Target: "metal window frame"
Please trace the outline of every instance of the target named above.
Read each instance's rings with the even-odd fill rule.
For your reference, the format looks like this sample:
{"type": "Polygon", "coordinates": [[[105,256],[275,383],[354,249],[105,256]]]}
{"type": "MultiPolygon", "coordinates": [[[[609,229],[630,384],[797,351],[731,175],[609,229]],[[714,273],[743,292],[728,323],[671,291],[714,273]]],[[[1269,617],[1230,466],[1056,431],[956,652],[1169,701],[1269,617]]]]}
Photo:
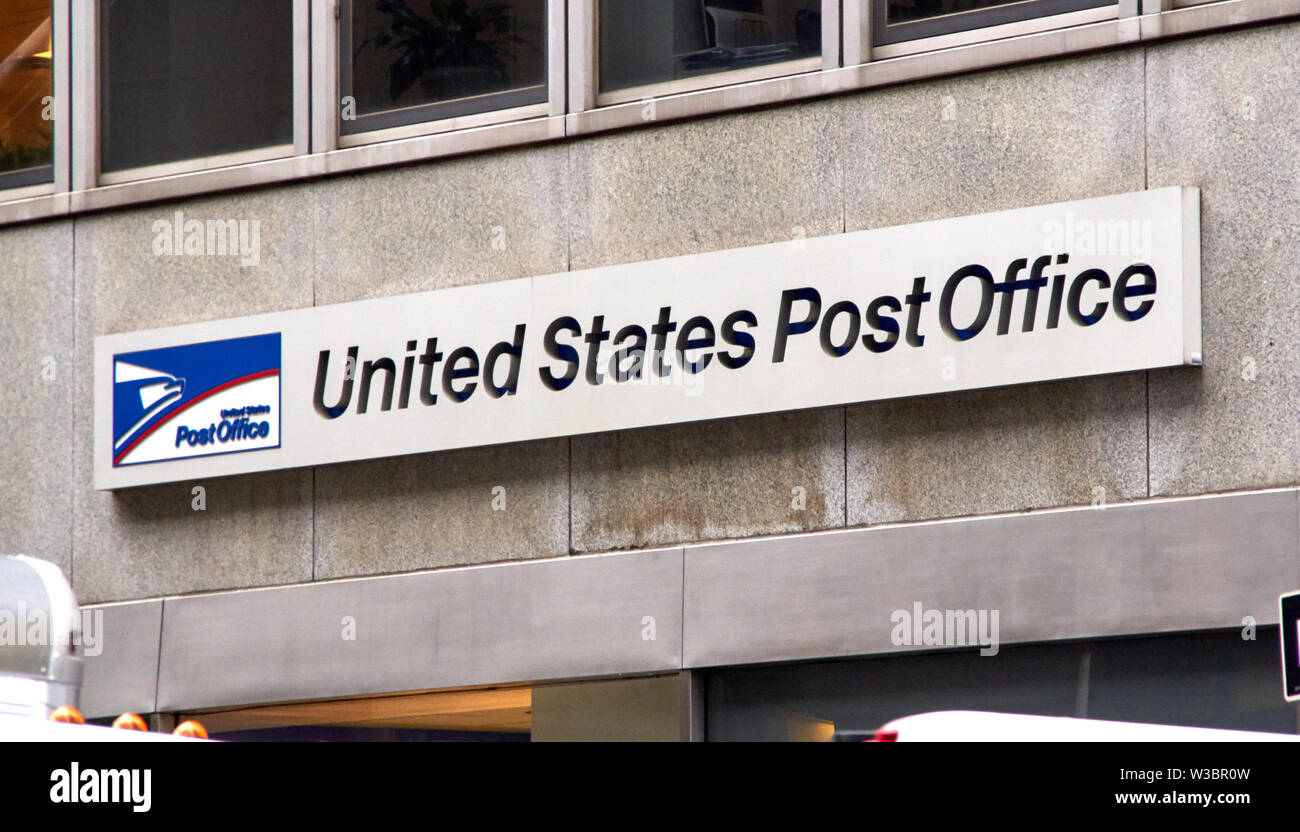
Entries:
{"type": "Polygon", "coordinates": [[[544,101],[439,117],[378,127],[352,133],[344,133],[341,128],[342,91],[346,70],[342,56],[343,3],[339,0],[330,0],[332,12],[313,22],[313,40],[316,50],[313,57],[314,97],[313,130],[313,152],[323,152],[547,117],[563,115],[566,104],[566,0],[546,0],[546,92],[544,101]]]}
{"type": "Polygon", "coordinates": [[[1064,15],[1106,6],[1115,7],[1118,0],[1003,0],[999,5],[940,15],[892,24],[888,23],[888,0],[881,0],[872,5],[873,47],[882,47],[969,32],[993,30],[1003,26],[1064,15]]]}
{"type": "Polygon", "coordinates": [[[854,66],[869,62],[872,58],[872,20],[870,7],[872,0],[843,0],[841,9],[842,41],[842,64],[846,67],[854,66]]]}
{"type": "MultiPolygon", "coordinates": [[[[873,60],[880,60],[1037,33],[1114,20],[1124,16],[1122,9],[1123,0],[1083,9],[1045,14],[998,24],[961,29],[946,33],[888,43],[871,42],[870,53],[873,60]]],[[[879,21],[873,18],[870,26],[874,38],[880,31],[879,21]]],[[[1028,0],[1028,2],[1043,2],[1043,0],[1028,0]]],[[[994,7],[991,11],[1005,7],[994,7]]]]}
{"type": "Polygon", "coordinates": [[[577,46],[570,58],[571,102],[570,112],[575,113],[600,107],[758,81],[837,69],[841,66],[840,0],[821,0],[822,32],[821,55],[734,70],[712,73],[601,92],[599,78],[599,0],[571,0],[570,29],[574,33],[573,44],[577,46]],[[574,108],[575,101],[583,105],[574,108]]]}
{"type": "Polygon", "coordinates": [[[291,83],[292,87],[291,142],[229,153],[203,156],[110,172],[102,171],[100,100],[100,60],[102,53],[100,40],[103,0],[63,0],[72,4],[71,42],[72,50],[72,118],[76,124],[73,131],[71,191],[89,190],[102,185],[113,185],[280,159],[310,152],[309,137],[311,59],[310,0],[292,0],[291,83]]]}
{"type": "Polygon", "coordinates": [[[843,66],[849,67],[886,59],[928,52],[1113,20],[1127,16],[1124,3],[1130,2],[1134,8],[1133,15],[1138,14],[1136,5],[1140,2],[1155,7],[1149,12],[1144,5],[1143,15],[1186,5],[1221,2],[1226,0],[1124,0],[1079,11],[1030,17],[1007,23],[966,28],[948,33],[883,44],[876,44],[873,33],[880,28],[876,8],[883,8],[883,0],[843,0],[842,16],[843,40],[843,66]]]}

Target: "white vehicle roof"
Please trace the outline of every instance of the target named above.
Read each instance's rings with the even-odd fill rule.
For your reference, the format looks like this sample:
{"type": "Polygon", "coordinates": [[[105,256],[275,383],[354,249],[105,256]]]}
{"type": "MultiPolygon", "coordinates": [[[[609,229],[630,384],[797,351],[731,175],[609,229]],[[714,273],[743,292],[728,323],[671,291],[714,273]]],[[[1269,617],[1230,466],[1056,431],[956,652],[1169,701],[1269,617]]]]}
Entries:
{"type": "Polygon", "coordinates": [[[886,724],[879,732],[897,731],[897,742],[916,741],[1048,741],[1159,742],[1194,741],[1199,742],[1300,741],[1297,735],[1085,719],[970,711],[940,711],[899,718],[886,724]]]}

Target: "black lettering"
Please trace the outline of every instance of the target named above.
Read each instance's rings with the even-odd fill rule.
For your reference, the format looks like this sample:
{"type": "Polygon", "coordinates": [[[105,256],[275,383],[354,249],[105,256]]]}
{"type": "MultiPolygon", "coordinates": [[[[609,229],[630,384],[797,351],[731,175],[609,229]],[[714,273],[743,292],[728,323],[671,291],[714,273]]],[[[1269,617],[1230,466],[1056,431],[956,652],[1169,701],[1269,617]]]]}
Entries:
{"type": "Polygon", "coordinates": [[[994,291],[994,282],[991,272],[980,264],[972,264],[963,267],[954,272],[947,282],[941,295],[939,315],[941,328],[952,340],[963,341],[973,338],[983,329],[990,315],[994,291]],[[975,318],[967,328],[956,328],[951,321],[952,310],[952,300],[958,286],[968,277],[976,277],[981,283],[981,304],[975,318]]]}
{"type": "Polygon", "coordinates": [[[880,308],[886,308],[895,313],[901,312],[901,306],[896,298],[891,296],[882,296],[873,300],[869,305],[865,314],[865,320],[868,327],[877,331],[888,333],[884,340],[879,340],[871,334],[863,334],[863,340],[864,346],[873,353],[882,353],[888,351],[898,342],[900,329],[898,322],[891,317],[880,315],[880,308]]]}
{"type": "Polygon", "coordinates": [[[717,357],[721,365],[729,369],[737,369],[746,365],[752,358],[755,352],[756,342],[752,335],[742,331],[738,332],[735,328],[738,323],[743,323],[750,327],[757,327],[757,321],[756,316],[748,310],[738,310],[727,316],[722,325],[721,334],[723,341],[730,345],[742,347],[742,352],[738,357],[726,352],[718,352],[717,357]]]}
{"type": "Polygon", "coordinates": [[[666,351],[666,343],[667,335],[675,331],[677,327],[676,323],[670,320],[671,312],[671,307],[661,307],[657,324],[652,326],[651,331],[655,337],[654,348],[654,357],[652,365],[656,374],[660,377],[664,377],[670,373],[670,369],[665,367],[663,359],[666,351]]]}
{"type": "Polygon", "coordinates": [[[599,353],[600,345],[611,338],[609,331],[604,329],[604,315],[598,315],[593,318],[591,328],[584,340],[588,345],[585,377],[588,383],[592,385],[598,385],[602,383],[604,378],[599,371],[599,353]]]}
{"type": "Polygon", "coordinates": [[[426,350],[419,358],[419,363],[423,366],[421,384],[419,395],[421,403],[427,406],[431,406],[437,404],[437,395],[433,392],[432,385],[433,367],[443,358],[443,354],[437,351],[437,338],[428,338],[426,344],[426,350]]]}
{"type": "Polygon", "coordinates": [[[1147,300],[1140,303],[1136,309],[1129,309],[1126,304],[1126,298],[1152,295],[1156,293],[1157,284],[1156,275],[1153,268],[1146,264],[1139,263],[1131,265],[1122,271],[1115,282],[1112,301],[1115,313],[1121,320],[1128,322],[1139,320],[1153,308],[1154,300],[1147,300]],[[1129,281],[1138,274],[1144,278],[1144,283],[1130,287],[1129,281]]]}
{"type": "Polygon", "coordinates": [[[357,414],[363,414],[367,412],[370,389],[374,373],[381,370],[385,372],[384,390],[381,402],[381,411],[387,411],[391,410],[396,371],[396,366],[391,358],[384,357],[373,361],[366,361],[362,370],[358,401],[357,414]]]}
{"type": "Polygon", "coordinates": [[[924,291],[926,277],[921,276],[914,279],[912,291],[904,299],[909,308],[906,335],[907,342],[910,346],[919,347],[924,344],[925,336],[918,333],[919,321],[919,314],[921,305],[931,300],[931,293],[924,291]]]}
{"type": "Polygon", "coordinates": [[[576,377],[579,369],[580,358],[576,349],[570,345],[557,343],[556,336],[561,329],[567,331],[574,335],[581,335],[581,330],[576,320],[570,316],[565,316],[552,321],[544,336],[544,349],[548,355],[569,365],[563,376],[556,376],[549,367],[544,367],[539,370],[543,384],[553,391],[559,391],[568,387],[576,377]]]}
{"type": "Polygon", "coordinates": [[[332,406],[325,406],[323,399],[331,352],[330,350],[323,350],[319,353],[318,365],[313,402],[315,410],[326,419],[336,419],[347,410],[351,400],[353,384],[352,373],[347,370],[354,367],[359,350],[358,346],[348,347],[347,356],[348,360],[345,364],[343,383],[338,403],[332,406]]]}
{"type": "MultiPolygon", "coordinates": [[[[1057,328],[1063,299],[1065,274],[1054,275],[1046,329],[1052,329],[1057,328]]],[[[1068,264],[1068,254],[1059,254],[1056,259],[1056,266],[1068,264]]]]}
{"type": "Polygon", "coordinates": [[[444,367],[442,387],[445,395],[454,402],[464,402],[470,397],[477,387],[477,383],[471,382],[467,384],[460,390],[455,389],[453,381],[477,376],[480,368],[478,356],[472,348],[466,347],[459,347],[449,355],[448,360],[444,367]],[[457,367],[458,363],[463,361],[467,362],[466,366],[457,367]]]}
{"type": "Polygon", "coordinates": [[[1095,305],[1091,314],[1084,315],[1080,308],[1081,296],[1083,289],[1088,282],[1096,281],[1102,290],[1110,288],[1111,282],[1107,273],[1100,269],[1088,269],[1077,276],[1070,287],[1067,303],[1067,310],[1070,317],[1076,324],[1083,326],[1089,326],[1098,322],[1103,316],[1108,305],[1106,301],[1100,301],[1095,305]]]}
{"type": "Polygon", "coordinates": [[[524,324],[516,325],[512,342],[499,342],[490,349],[484,362],[483,380],[485,390],[492,399],[516,394],[522,354],[523,342],[526,328],[524,324]],[[495,385],[495,365],[502,356],[509,356],[509,367],[505,384],[500,386],[495,385]]]}
{"type": "Polygon", "coordinates": [[[712,349],[715,345],[715,331],[712,322],[705,316],[697,316],[689,319],[682,327],[676,341],[676,350],[681,359],[684,372],[691,374],[697,374],[707,368],[713,357],[713,353],[705,353],[695,361],[686,355],[687,351],[702,349],[712,349]],[[697,329],[707,333],[698,339],[691,336],[697,329]]]}
{"type": "Polygon", "coordinates": [[[787,336],[806,333],[813,328],[820,314],[821,298],[816,289],[809,287],[785,290],[782,294],[773,354],[773,363],[783,363],[785,356],[787,336]],[[795,301],[806,301],[809,305],[809,311],[803,320],[791,323],[790,316],[792,307],[795,301]]]}
{"type": "Polygon", "coordinates": [[[839,301],[828,308],[820,326],[819,338],[822,350],[832,357],[841,357],[851,351],[857,340],[860,329],[860,311],[856,304],[849,301],[839,301]],[[849,329],[846,337],[843,342],[837,344],[832,342],[832,329],[835,318],[841,314],[849,314],[849,329]]]}
{"type": "Polygon", "coordinates": [[[645,349],[647,344],[647,335],[645,329],[636,325],[629,325],[620,330],[615,337],[613,343],[618,348],[609,361],[609,375],[619,382],[624,382],[634,378],[639,380],[642,376],[645,349]],[[633,339],[632,346],[618,347],[629,339],[633,339]],[[629,367],[622,366],[630,357],[633,362],[629,367]]]}
{"type": "MultiPolygon", "coordinates": [[[[399,409],[406,409],[409,403],[415,357],[414,355],[407,355],[404,360],[398,405],[399,409]]],[[[406,351],[411,352],[417,349],[417,343],[414,339],[406,343],[406,351]]]]}
{"type": "Polygon", "coordinates": [[[1034,330],[1039,291],[1047,285],[1047,278],[1041,273],[1051,264],[1051,255],[1044,255],[1037,258],[1031,268],[1028,290],[1026,296],[1026,303],[1022,323],[1022,332],[1030,332],[1034,330]]]}
{"type": "Polygon", "coordinates": [[[1027,258],[1018,258],[1009,265],[1006,272],[1004,282],[995,285],[995,291],[1003,294],[999,306],[999,316],[997,330],[997,335],[1004,335],[1008,334],[1015,292],[1020,289],[1029,289],[1033,284],[1029,281],[1014,281],[1013,276],[1019,274],[1028,264],[1027,258]]]}

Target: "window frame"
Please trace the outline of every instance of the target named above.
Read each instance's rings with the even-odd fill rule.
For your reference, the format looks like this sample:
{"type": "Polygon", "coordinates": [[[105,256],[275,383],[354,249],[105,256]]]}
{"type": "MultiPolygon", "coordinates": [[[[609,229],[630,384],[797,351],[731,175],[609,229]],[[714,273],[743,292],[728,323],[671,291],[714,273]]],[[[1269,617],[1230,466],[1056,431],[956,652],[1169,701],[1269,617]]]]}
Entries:
{"type": "Polygon", "coordinates": [[[888,8],[885,0],[866,3],[870,7],[863,12],[868,22],[862,53],[874,61],[1071,27],[1114,20],[1120,16],[1119,2],[1113,0],[1097,3],[1093,0],[1018,0],[990,8],[957,13],[895,25],[912,27],[910,36],[900,32],[898,36],[886,34],[888,27],[883,23],[888,8]],[[1024,14],[1035,7],[1042,13],[1024,14]]]}
{"type": "Polygon", "coordinates": [[[821,55],[811,57],[652,83],[602,92],[600,88],[599,69],[600,42],[599,0],[570,0],[572,9],[576,9],[577,14],[570,13],[571,27],[579,26],[586,50],[574,50],[570,63],[571,76],[578,80],[579,89],[571,91],[571,96],[584,105],[579,109],[571,108],[571,112],[684,93],[742,84],[755,81],[794,76],[839,68],[841,64],[840,0],[821,0],[821,55]]]}
{"type": "MultiPolygon", "coordinates": [[[[344,61],[344,16],[350,12],[349,3],[354,0],[333,0],[334,19],[314,28],[317,33],[316,47],[321,53],[313,64],[313,76],[320,79],[315,89],[313,144],[317,144],[316,134],[329,137],[312,148],[315,152],[354,147],[474,128],[562,115],[565,107],[566,13],[564,0],[546,0],[546,60],[545,101],[504,107],[473,113],[453,114],[417,121],[381,125],[368,129],[345,133],[342,128],[341,111],[346,79],[350,74],[350,63],[344,61]]],[[[422,106],[432,109],[441,105],[434,103],[422,106]]]]}
{"type": "Polygon", "coordinates": [[[103,50],[101,40],[104,0],[64,0],[73,4],[72,45],[74,58],[72,67],[73,117],[90,128],[74,135],[73,160],[73,190],[80,190],[288,158],[309,153],[309,125],[311,33],[310,28],[310,0],[291,0],[292,33],[290,78],[292,87],[291,138],[290,142],[221,154],[195,157],[109,172],[103,171],[101,166],[102,128],[100,112],[103,50]]]}
{"type": "MultiPolygon", "coordinates": [[[[987,26],[978,26],[889,43],[876,43],[879,27],[875,25],[876,12],[872,12],[872,27],[871,60],[881,60],[973,44],[1047,31],[1110,21],[1119,17],[1119,3],[1111,2],[1089,8],[1052,12],[987,26]]],[[[1010,6],[1026,6],[1032,3],[1054,3],[1054,0],[1020,0],[1010,6]]],[[[994,6],[990,12],[1007,6],[994,6]]]]}

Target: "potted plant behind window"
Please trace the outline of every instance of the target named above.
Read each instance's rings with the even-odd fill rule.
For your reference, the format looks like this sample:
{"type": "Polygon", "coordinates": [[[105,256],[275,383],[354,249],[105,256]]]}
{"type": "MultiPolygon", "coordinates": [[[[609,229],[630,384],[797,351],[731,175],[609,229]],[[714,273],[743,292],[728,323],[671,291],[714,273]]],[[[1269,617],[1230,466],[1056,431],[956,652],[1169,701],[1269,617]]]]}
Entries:
{"type": "Polygon", "coordinates": [[[423,15],[412,10],[405,0],[375,0],[375,11],[391,16],[388,23],[359,45],[357,55],[367,47],[397,53],[388,71],[390,98],[394,103],[418,82],[426,101],[439,101],[497,92],[510,83],[509,68],[515,57],[515,46],[528,43],[518,34],[528,28],[515,22],[512,7],[503,4],[472,5],[466,0],[430,0],[427,14],[423,15]]]}

